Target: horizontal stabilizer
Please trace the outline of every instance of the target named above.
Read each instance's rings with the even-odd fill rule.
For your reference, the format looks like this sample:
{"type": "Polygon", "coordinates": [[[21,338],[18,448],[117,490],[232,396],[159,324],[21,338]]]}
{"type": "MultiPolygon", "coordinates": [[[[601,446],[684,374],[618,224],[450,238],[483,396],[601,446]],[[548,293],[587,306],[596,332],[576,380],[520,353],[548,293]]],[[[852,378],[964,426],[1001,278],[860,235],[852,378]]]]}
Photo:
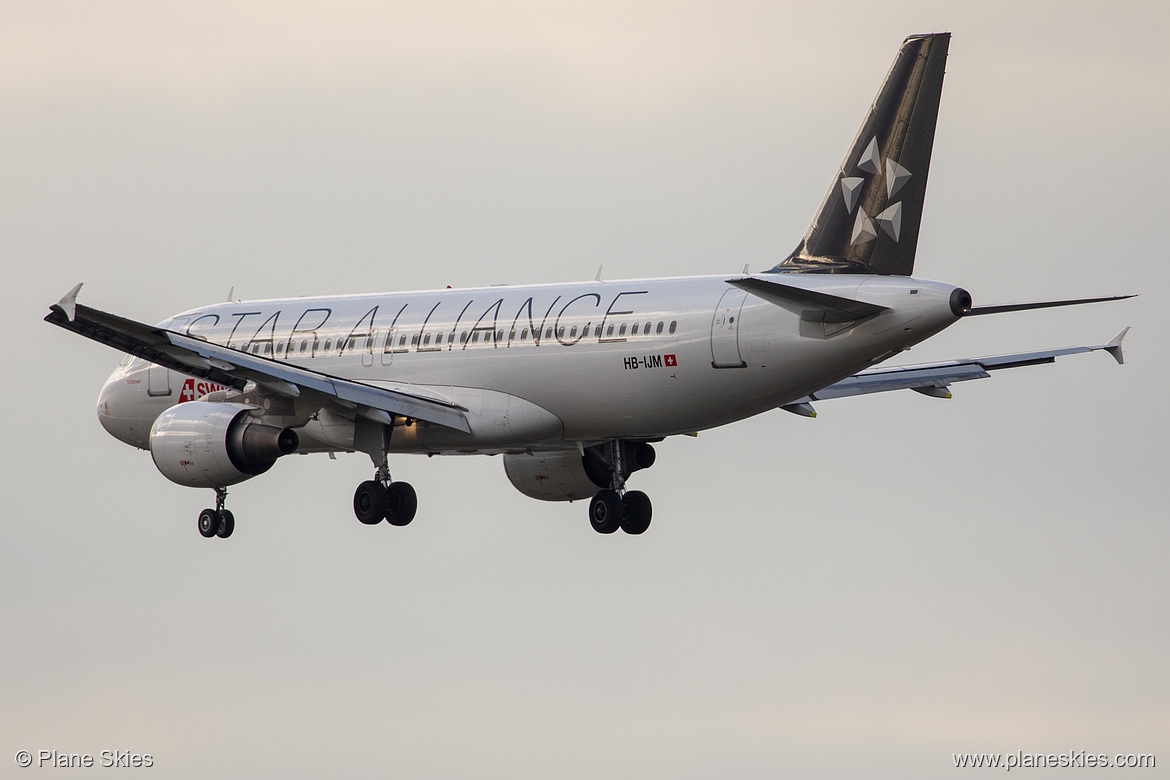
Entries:
{"type": "Polygon", "coordinates": [[[281,361],[243,352],[171,331],[126,319],[78,304],[67,295],[63,302],[53,305],[46,321],[156,364],[189,375],[208,379],[224,386],[242,389],[249,381],[284,396],[299,397],[303,391],[315,391],[327,401],[338,401],[347,408],[362,407],[433,423],[469,433],[470,427],[463,407],[447,402],[316,372],[281,361]]]}
{"type": "Polygon", "coordinates": [[[807,289],[770,280],[748,277],[727,280],[728,283],[775,304],[796,312],[806,321],[829,322],[847,322],[864,318],[886,311],[887,307],[807,289]]]}
{"type": "Polygon", "coordinates": [[[1081,299],[1075,299],[1000,305],[974,307],[963,310],[961,316],[972,316],[1057,307],[1075,305],[1122,300],[1137,296],[1134,295],[1113,296],[1081,299]]]}

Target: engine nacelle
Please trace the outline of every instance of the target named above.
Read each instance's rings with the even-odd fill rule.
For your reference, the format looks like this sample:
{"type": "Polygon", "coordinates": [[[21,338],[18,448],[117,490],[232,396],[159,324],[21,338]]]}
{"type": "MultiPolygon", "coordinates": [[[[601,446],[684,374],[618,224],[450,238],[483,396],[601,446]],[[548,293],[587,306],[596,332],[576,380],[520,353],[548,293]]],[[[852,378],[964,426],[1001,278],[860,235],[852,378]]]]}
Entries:
{"type": "Polygon", "coordinates": [[[513,486],[523,494],[536,499],[548,501],[567,501],[591,498],[600,488],[607,487],[606,483],[595,482],[586,471],[585,460],[576,450],[559,452],[526,454],[504,454],[503,460],[506,473],[513,486]]]}
{"type": "MultiPolygon", "coordinates": [[[[609,445],[594,445],[584,449],[584,456],[575,451],[526,454],[505,454],[503,458],[506,473],[513,486],[529,497],[547,501],[569,501],[590,498],[600,489],[608,488],[615,468],[609,457],[609,445]]],[[[656,458],[655,450],[650,443],[626,440],[620,442],[622,449],[622,479],[628,478],[632,473],[652,466],[656,458]]]]}
{"type": "Polygon", "coordinates": [[[155,420],[150,433],[150,450],[156,466],[162,474],[172,481],[185,486],[217,488],[235,484],[267,471],[280,456],[295,452],[299,444],[296,432],[249,421],[250,406],[238,404],[203,402],[197,401],[178,404],[165,411],[155,420]]]}

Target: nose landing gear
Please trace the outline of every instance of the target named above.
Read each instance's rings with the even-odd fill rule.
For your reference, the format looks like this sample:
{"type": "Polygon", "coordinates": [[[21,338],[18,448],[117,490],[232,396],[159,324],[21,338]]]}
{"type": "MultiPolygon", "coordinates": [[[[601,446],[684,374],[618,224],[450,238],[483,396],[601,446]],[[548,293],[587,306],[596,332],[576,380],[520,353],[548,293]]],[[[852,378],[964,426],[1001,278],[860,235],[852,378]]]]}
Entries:
{"type": "Polygon", "coordinates": [[[654,453],[649,444],[642,443],[634,450],[635,462],[632,469],[627,469],[624,459],[625,442],[613,441],[608,443],[607,466],[610,476],[610,488],[598,491],[590,501],[589,518],[594,531],[604,534],[612,534],[620,528],[629,535],[638,535],[644,533],[651,523],[652,507],[649,497],[641,491],[626,491],[625,479],[632,470],[649,467],[654,462],[654,453]]]}
{"type": "Polygon", "coordinates": [[[227,538],[231,536],[235,527],[234,515],[224,507],[226,501],[227,491],[224,487],[215,488],[216,496],[216,507],[212,509],[204,509],[200,514],[198,520],[199,533],[205,538],[217,537],[222,538],[227,538]]]}

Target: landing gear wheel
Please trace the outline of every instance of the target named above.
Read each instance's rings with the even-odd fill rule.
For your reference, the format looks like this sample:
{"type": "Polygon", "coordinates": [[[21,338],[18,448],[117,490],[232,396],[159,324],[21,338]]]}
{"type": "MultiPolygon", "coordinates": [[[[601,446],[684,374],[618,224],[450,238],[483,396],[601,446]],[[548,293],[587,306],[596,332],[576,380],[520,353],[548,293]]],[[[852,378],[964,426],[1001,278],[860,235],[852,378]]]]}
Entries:
{"type": "Polygon", "coordinates": [[[355,515],[360,522],[367,525],[373,525],[381,522],[386,513],[388,501],[386,489],[378,482],[370,480],[361,483],[355,492],[353,503],[355,515]]]}
{"type": "Polygon", "coordinates": [[[593,529],[599,533],[606,534],[612,534],[619,528],[623,514],[622,500],[615,490],[600,490],[591,500],[589,508],[589,517],[593,529]]]}
{"type": "Polygon", "coordinates": [[[417,510],[417,496],[415,490],[408,482],[394,482],[389,487],[387,492],[388,502],[384,515],[387,521],[393,526],[406,526],[413,520],[417,510]]]}
{"type": "Polygon", "coordinates": [[[231,536],[234,530],[235,523],[234,516],[230,510],[224,509],[220,511],[218,521],[218,527],[215,535],[221,538],[227,538],[231,536]]]}
{"type": "Polygon", "coordinates": [[[652,514],[652,507],[650,499],[645,493],[638,491],[628,491],[622,499],[622,518],[620,523],[622,530],[631,535],[638,535],[644,533],[650,525],[652,514]]]}
{"type": "Polygon", "coordinates": [[[200,514],[198,520],[198,526],[200,534],[205,538],[211,538],[215,536],[220,526],[219,514],[216,510],[208,508],[203,510],[200,514]]]}

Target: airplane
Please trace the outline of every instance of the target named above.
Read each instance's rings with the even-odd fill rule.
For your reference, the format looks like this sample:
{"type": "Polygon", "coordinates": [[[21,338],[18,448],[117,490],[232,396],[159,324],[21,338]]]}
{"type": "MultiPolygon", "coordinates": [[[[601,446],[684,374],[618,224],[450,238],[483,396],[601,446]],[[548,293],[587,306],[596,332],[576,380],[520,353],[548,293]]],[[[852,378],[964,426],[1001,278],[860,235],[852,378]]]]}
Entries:
{"type": "Polygon", "coordinates": [[[632,475],[655,464],[655,442],[720,426],[778,408],[810,418],[821,400],[902,389],[948,399],[952,383],[989,377],[994,370],[1052,362],[1059,356],[1103,350],[1121,364],[1123,331],[1104,344],[895,367],[878,365],[967,317],[1124,299],[1130,295],[975,307],[966,289],[912,276],[950,34],[913,35],[904,41],[806,233],[792,253],[767,272],[610,281],[598,278],[587,282],[241,301],[228,301],[191,309],[152,326],[77,304],[80,283],[52,307],[46,321],[127,353],[101,389],[97,407],[99,422],[115,439],[150,452],[158,470],[176,484],[215,490],[215,507],[200,512],[197,529],[204,538],[232,536],[236,519],[225,506],[228,487],[260,475],[290,453],[366,452],[375,472],[354,491],[353,508],[360,523],[405,526],[416,516],[417,496],[410,484],[391,477],[390,454],[501,454],[507,478],[524,495],[547,501],[589,500],[589,523],[598,533],[642,534],[652,522],[652,501],[641,491],[626,489],[632,475]]]}

